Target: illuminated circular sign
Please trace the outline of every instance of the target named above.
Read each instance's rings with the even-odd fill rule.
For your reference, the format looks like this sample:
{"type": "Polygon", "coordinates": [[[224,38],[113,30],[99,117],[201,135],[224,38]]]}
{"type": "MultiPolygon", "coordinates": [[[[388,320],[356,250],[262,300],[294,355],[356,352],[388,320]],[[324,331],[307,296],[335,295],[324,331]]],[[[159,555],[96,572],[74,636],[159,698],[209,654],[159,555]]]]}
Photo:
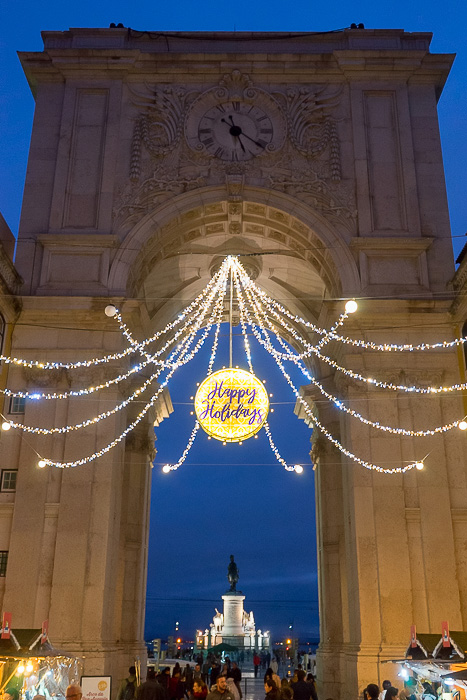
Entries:
{"type": "Polygon", "coordinates": [[[213,373],[202,382],[197,391],[194,404],[196,416],[201,426],[207,434],[216,439],[225,442],[238,442],[248,439],[258,432],[266,421],[269,408],[269,398],[263,383],[248,371],[234,368],[228,368],[213,373]]]}

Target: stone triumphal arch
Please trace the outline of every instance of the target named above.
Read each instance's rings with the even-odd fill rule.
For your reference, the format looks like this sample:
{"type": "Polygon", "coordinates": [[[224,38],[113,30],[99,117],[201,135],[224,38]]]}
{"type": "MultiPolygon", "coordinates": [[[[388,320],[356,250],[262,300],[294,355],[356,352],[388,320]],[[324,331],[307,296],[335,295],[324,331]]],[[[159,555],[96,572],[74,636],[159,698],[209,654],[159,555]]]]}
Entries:
{"type": "MultiPolygon", "coordinates": [[[[4,355],[47,360],[95,357],[121,348],[121,337],[103,311],[109,299],[118,304],[132,329],[142,337],[171,320],[205,286],[226,254],[238,254],[256,283],[275,299],[287,297],[290,310],[323,325],[336,321],[345,298],[359,297],[361,310],[346,328],[353,337],[404,343],[456,338],[467,314],[463,294],[465,267],[454,274],[436,108],[453,56],[429,53],[430,35],[393,30],[350,29],[336,34],[161,33],[112,28],[44,32],[44,52],[21,54],[21,61],[37,103],[16,258],[13,266],[11,235],[2,227],[2,341],[4,355]]],[[[316,469],[321,635],[318,678],[328,697],[350,696],[382,675],[380,661],[401,655],[412,623],[425,632],[438,632],[441,620],[449,620],[452,629],[463,629],[467,621],[467,474],[461,433],[430,438],[424,452],[430,452],[426,470],[392,477],[367,471],[349,461],[314,432],[311,455],[316,469]]],[[[167,391],[144,423],[113,450],[84,468],[37,470],[35,449],[59,460],[73,459],[83,446],[74,432],[53,439],[1,435],[1,469],[18,473],[16,491],[0,492],[0,550],[9,553],[5,576],[0,576],[2,608],[13,613],[14,626],[36,628],[46,619],[55,645],[86,656],[86,672],[120,674],[135,655],[144,656],[143,629],[151,461],[154,453],[154,428],[173,410],[167,391]]],[[[410,427],[444,424],[466,412],[459,396],[430,396],[423,413],[415,397],[383,401],[379,392],[316,365],[323,384],[376,421],[391,421],[410,427]]],[[[464,380],[464,357],[454,347],[430,354],[365,353],[360,347],[342,346],[339,360],[360,372],[423,385],[454,384],[464,380]]],[[[386,436],[318,404],[320,421],[348,447],[371,461],[392,465],[413,460],[418,454],[417,439],[386,436]]],[[[24,422],[70,425],[84,417],[78,398],[44,407],[31,401],[15,403],[6,397],[2,413],[24,414],[24,422]]],[[[130,408],[89,430],[86,445],[95,450],[132,421],[130,408]]],[[[2,388],[24,389],[44,385],[43,375],[33,369],[3,364],[2,388]]],[[[78,386],[84,377],[58,369],[47,375],[48,387],[78,386]]],[[[314,404],[313,387],[303,386],[301,394],[314,404]]],[[[108,388],[105,399],[119,398],[118,389],[108,388]]]]}

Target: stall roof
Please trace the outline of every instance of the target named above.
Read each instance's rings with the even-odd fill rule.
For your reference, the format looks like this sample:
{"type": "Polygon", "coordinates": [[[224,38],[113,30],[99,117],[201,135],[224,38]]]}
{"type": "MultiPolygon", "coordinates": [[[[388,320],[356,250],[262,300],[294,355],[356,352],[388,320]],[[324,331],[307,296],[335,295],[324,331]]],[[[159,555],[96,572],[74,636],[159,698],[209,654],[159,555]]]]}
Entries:
{"type": "Polygon", "coordinates": [[[17,628],[10,631],[10,639],[0,639],[0,657],[11,657],[18,658],[37,657],[58,656],[63,654],[54,648],[50,643],[48,639],[43,645],[41,642],[42,630],[33,628],[17,628]]]}
{"type": "Polygon", "coordinates": [[[467,656],[467,632],[461,631],[451,631],[449,634],[450,647],[442,647],[443,637],[440,638],[433,652],[434,657],[441,653],[444,656],[448,655],[449,657],[456,656],[464,660],[467,656]]]}
{"type": "Polygon", "coordinates": [[[415,641],[417,645],[414,649],[410,643],[406,651],[406,657],[422,659],[432,657],[435,648],[440,640],[440,635],[436,633],[421,633],[416,635],[415,641]]]}

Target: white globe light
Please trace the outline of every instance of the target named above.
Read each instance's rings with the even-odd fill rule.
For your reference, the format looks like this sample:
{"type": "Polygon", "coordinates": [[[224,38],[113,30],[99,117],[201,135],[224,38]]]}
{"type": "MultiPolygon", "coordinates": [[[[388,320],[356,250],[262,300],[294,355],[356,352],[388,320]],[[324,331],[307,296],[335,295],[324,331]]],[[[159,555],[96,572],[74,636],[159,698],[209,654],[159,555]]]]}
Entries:
{"type": "Polygon", "coordinates": [[[112,317],[116,315],[117,311],[116,307],[115,306],[111,304],[112,305],[107,305],[105,308],[105,315],[109,317],[112,317]]]}
{"type": "Polygon", "coordinates": [[[33,665],[32,664],[28,664],[26,667],[26,672],[28,673],[32,673],[33,669],[33,665]]]}
{"type": "Polygon", "coordinates": [[[346,313],[351,314],[357,311],[358,307],[357,301],[353,300],[348,300],[345,305],[345,309],[346,313]]]}
{"type": "Polygon", "coordinates": [[[38,461],[38,467],[41,468],[41,469],[46,467],[47,466],[47,462],[44,460],[42,459],[38,461]]]}
{"type": "Polygon", "coordinates": [[[167,464],[162,467],[162,471],[165,473],[169,473],[171,470],[170,465],[167,464]]]}
{"type": "Polygon", "coordinates": [[[417,470],[423,470],[424,468],[424,463],[422,462],[416,462],[415,467],[416,465],[417,470]]]}
{"type": "Polygon", "coordinates": [[[297,473],[303,473],[304,470],[302,465],[294,465],[294,469],[296,472],[297,473]]]}
{"type": "Polygon", "coordinates": [[[5,421],[4,421],[1,426],[1,427],[3,431],[7,431],[11,429],[11,425],[9,422],[5,421]]]}
{"type": "Polygon", "coordinates": [[[467,422],[464,420],[458,424],[459,429],[463,431],[467,430],[467,422]]]}

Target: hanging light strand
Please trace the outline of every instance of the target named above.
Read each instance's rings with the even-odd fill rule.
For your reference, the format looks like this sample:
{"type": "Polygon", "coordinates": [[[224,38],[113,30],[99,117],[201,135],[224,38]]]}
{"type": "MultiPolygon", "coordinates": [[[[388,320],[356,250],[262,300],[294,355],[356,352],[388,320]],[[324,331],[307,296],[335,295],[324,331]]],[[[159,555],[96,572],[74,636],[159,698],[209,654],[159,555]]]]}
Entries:
{"type": "MultiPolygon", "coordinates": [[[[149,410],[155,403],[160,395],[167,385],[171,377],[176,370],[178,366],[174,365],[151,398],[146,404],[132,423],[116,438],[104,447],[90,455],[73,461],[65,462],[56,461],[43,457],[41,461],[47,466],[53,466],[59,468],[70,468],[86,464],[102,456],[112,449],[124,439],[128,433],[132,431],[140,422],[149,410]]],[[[204,314],[200,314],[196,327],[187,340],[187,342],[183,342],[182,353],[186,353],[196,333],[202,325],[204,318],[204,314]]],[[[218,312],[217,302],[212,313],[213,318],[218,312]]],[[[221,295],[218,299],[222,300],[221,295]]]]}
{"type": "MultiPolygon", "coordinates": [[[[159,366],[163,369],[171,366],[170,361],[159,360],[159,357],[168,350],[191,325],[196,320],[196,316],[191,318],[157,351],[151,354],[143,353],[142,349],[145,345],[134,340],[129,332],[125,335],[129,336],[129,339],[135,352],[140,352],[145,355],[146,360],[134,366],[130,370],[100,384],[77,390],[72,390],[61,392],[15,391],[7,389],[0,389],[0,393],[10,397],[14,397],[27,398],[33,400],[39,400],[66,399],[72,397],[89,395],[119,383],[139,372],[150,364],[155,364],[159,366]]],[[[213,288],[211,284],[209,293],[205,302],[205,308],[209,306],[217,292],[217,285],[213,288]]],[[[115,317],[119,322],[121,326],[124,326],[119,310],[115,309],[115,317]]]]}
{"type": "MultiPolygon", "coordinates": [[[[29,368],[38,368],[42,370],[48,370],[65,369],[69,370],[80,369],[107,363],[115,360],[119,360],[137,351],[137,347],[132,345],[123,351],[88,360],[82,360],[77,362],[73,362],[39,361],[7,356],[0,354],[0,362],[7,364],[12,364],[29,368]]],[[[152,337],[145,340],[142,344],[145,347],[164,334],[172,330],[190,313],[198,307],[202,307],[205,302],[204,298],[217,283],[222,272],[220,268],[199,296],[181,313],[177,317],[173,322],[167,324],[165,328],[155,333],[152,337]]]]}
{"type": "MultiPolygon", "coordinates": [[[[226,287],[222,290],[221,297],[217,305],[218,309],[218,314],[213,344],[208,365],[207,376],[211,374],[217,350],[220,327],[222,320],[223,309],[226,289],[226,287]]],[[[174,465],[168,464],[164,465],[163,470],[164,473],[177,470],[185,461],[189,453],[194,442],[200,426],[198,420],[196,420],[187,444],[179,460],[174,465]]]]}
{"type": "MultiPolygon", "coordinates": [[[[251,356],[251,350],[247,334],[247,330],[245,320],[245,315],[243,306],[239,302],[240,318],[241,326],[248,366],[251,373],[254,374],[251,356]]],[[[285,460],[281,456],[279,451],[274,442],[268,422],[266,422],[263,427],[264,427],[269,443],[271,449],[278,462],[288,471],[295,471],[295,467],[289,466],[285,460]]],[[[237,266],[234,269],[234,281],[238,300],[241,293],[238,276],[239,272],[237,266]]]]}
{"type": "MultiPolygon", "coordinates": [[[[150,344],[156,340],[163,334],[171,330],[192,312],[194,313],[194,318],[196,318],[199,308],[206,308],[211,302],[222,286],[222,277],[225,273],[227,266],[227,260],[224,260],[223,264],[211,279],[209,283],[197,298],[177,316],[177,319],[171,323],[167,324],[163,330],[157,332],[150,337],[141,342],[135,340],[127,326],[124,322],[117,308],[115,316],[122,332],[132,347],[141,352],[145,348],[150,344]]],[[[190,319],[188,325],[192,324],[190,319]]],[[[176,337],[179,337],[179,332],[176,337]]]]}
{"type": "MultiPolygon", "coordinates": [[[[306,379],[322,393],[335,407],[370,427],[393,434],[411,437],[423,437],[436,435],[438,433],[444,433],[457,427],[465,418],[460,419],[447,424],[430,429],[416,431],[400,428],[396,428],[372,421],[366,418],[356,411],[347,407],[344,402],[325,390],[321,383],[313,377],[310,373],[291,352],[288,358],[299,368],[306,379]]],[[[276,358],[279,355],[271,342],[260,315],[259,309],[255,306],[256,311],[255,317],[261,328],[265,340],[264,341],[253,326],[252,328],[253,332],[259,343],[272,355],[276,358]]],[[[284,350],[287,356],[289,350],[280,336],[275,330],[265,314],[262,312],[263,317],[268,324],[270,329],[275,335],[277,341],[284,350]]]]}
{"type": "MultiPolygon", "coordinates": [[[[275,361],[297,399],[303,407],[305,412],[315,426],[319,428],[324,435],[344,454],[352,460],[368,469],[374,470],[380,472],[389,474],[396,473],[403,473],[415,467],[417,463],[412,463],[405,466],[389,469],[384,468],[379,465],[369,462],[360,458],[342,445],[339,441],[334,438],[331,433],[324,428],[308,404],[300,394],[284,367],[280,359],[277,355],[273,354],[275,361]]],[[[251,321],[247,307],[245,306],[245,311],[251,327],[254,333],[254,325],[251,321]]],[[[254,309],[256,305],[251,300],[247,291],[247,296],[254,309]]],[[[258,325],[263,325],[258,317],[258,325]]]]}
{"type": "Polygon", "coordinates": [[[307,321],[301,317],[293,314],[279,303],[271,298],[250,279],[242,267],[242,278],[247,278],[247,283],[250,288],[254,288],[255,294],[257,294],[268,309],[274,309],[284,316],[288,317],[293,322],[304,326],[321,335],[329,335],[333,340],[356,347],[382,352],[413,352],[442,349],[449,349],[456,346],[462,345],[467,342],[467,337],[463,337],[457,338],[451,341],[444,341],[433,343],[407,344],[401,344],[387,343],[381,344],[363,340],[349,338],[319,327],[312,323],[307,321]]]}
{"type": "MultiPolygon", "coordinates": [[[[123,409],[144,392],[161,373],[164,369],[160,366],[147,380],[126,399],[121,402],[115,407],[96,416],[80,423],[61,427],[48,429],[26,425],[26,424],[9,421],[10,427],[15,428],[30,433],[46,435],[51,434],[60,434],[85,428],[111,416],[123,409]]],[[[190,332],[183,342],[173,351],[169,359],[168,365],[174,370],[190,361],[197,353],[203,344],[212,327],[213,323],[211,317],[208,321],[203,333],[190,353],[186,352],[187,343],[190,344],[196,334],[197,330],[190,332]],[[177,360],[177,356],[182,353],[181,359],[177,360]]],[[[203,321],[207,307],[197,322],[203,321]]]]}
{"type": "MultiPolygon", "coordinates": [[[[299,360],[315,355],[320,360],[349,377],[372,386],[399,392],[425,394],[427,395],[432,394],[450,393],[467,390],[467,383],[461,383],[445,386],[436,386],[424,387],[416,385],[405,385],[388,382],[371,377],[366,377],[357,372],[339,365],[336,361],[320,352],[317,347],[311,344],[283,319],[273,308],[269,309],[271,314],[286,331],[293,337],[295,341],[303,345],[307,350],[301,353],[297,354],[290,351],[287,353],[280,353],[281,359],[292,360],[292,354],[299,360]]],[[[250,283],[253,282],[248,278],[245,286],[250,288],[254,294],[256,290],[250,283]]],[[[412,349],[418,349],[414,345],[412,349]]]]}
{"type": "Polygon", "coordinates": [[[295,471],[295,467],[290,465],[283,459],[278,450],[273,440],[268,422],[266,422],[263,426],[267,436],[271,449],[277,460],[287,471],[295,471]]]}

